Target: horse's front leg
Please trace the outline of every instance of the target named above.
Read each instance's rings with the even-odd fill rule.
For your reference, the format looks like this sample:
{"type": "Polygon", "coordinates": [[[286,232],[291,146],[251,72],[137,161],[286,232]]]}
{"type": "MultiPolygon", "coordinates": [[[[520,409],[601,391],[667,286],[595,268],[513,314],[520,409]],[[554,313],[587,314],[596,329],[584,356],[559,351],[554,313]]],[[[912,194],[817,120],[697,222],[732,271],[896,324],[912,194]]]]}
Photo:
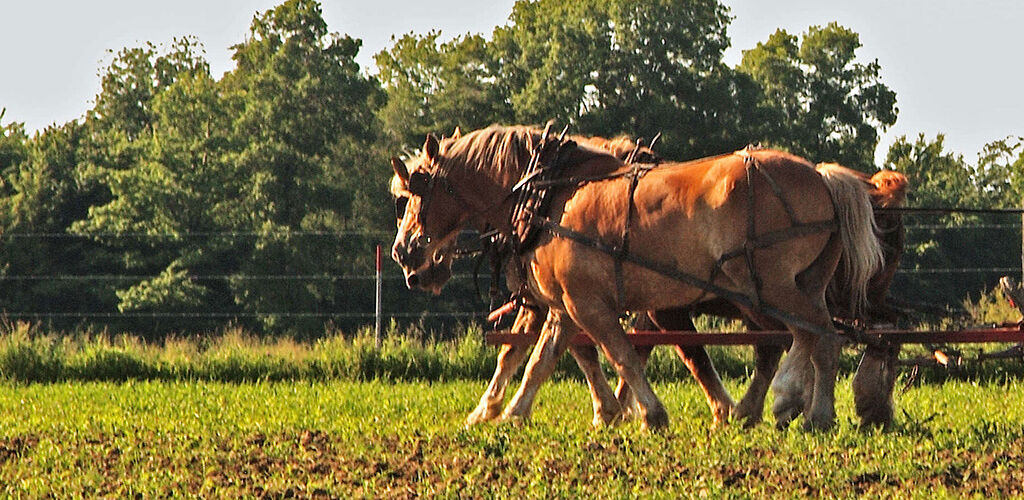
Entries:
{"type": "MultiPolygon", "coordinates": [[[[703,346],[675,346],[676,354],[685,364],[703,391],[713,418],[713,427],[726,424],[736,405],[725,387],[706,350],[703,346]]],[[[677,308],[652,312],[639,318],[635,329],[639,330],[656,328],[663,331],[696,331],[689,308],[677,308]]]]}
{"type": "Polygon", "coordinates": [[[534,347],[525,371],[520,387],[509,403],[501,416],[501,420],[527,419],[532,411],[533,402],[540,387],[543,383],[553,372],[558,360],[567,349],[571,340],[579,331],[568,319],[562,320],[563,313],[558,313],[550,311],[537,343],[534,347]]]}
{"type": "Polygon", "coordinates": [[[583,372],[592,396],[594,416],[591,424],[596,427],[612,424],[621,418],[624,412],[624,408],[613,392],[599,363],[597,348],[589,345],[569,345],[570,352],[583,372]]]}
{"type": "MultiPolygon", "coordinates": [[[[504,345],[499,352],[495,372],[477,407],[470,413],[466,420],[467,426],[497,418],[500,414],[508,384],[515,372],[525,361],[529,352],[529,346],[523,345],[518,346],[504,345]]],[[[525,305],[519,308],[511,330],[515,334],[526,334],[541,333],[547,316],[546,310],[532,305],[525,305]]]]}
{"type": "Polygon", "coordinates": [[[635,396],[641,417],[645,427],[655,429],[668,427],[668,415],[663,404],[653,391],[643,371],[643,363],[633,346],[629,341],[619,322],[617,313],[613,310],[601,307],[596,300],[584,300],[567,304],[569,313],[576,324],[587,332],[602,349],[605,355],[621,378],[629,385],[635,396]]]}
{"type": "MultiPolygon", "coordinates": [[[[773,379],[779,366],[779,362],[785,350],[782,346],[770,345],[755,345],[755,369],[751,380],[746,392],[734,409],[733,416],[743,422],[744,427],[752,427],[762,421],[765,400],[773,379]]],[[[802,409],[803,405],[803,396],[796,396],[792,407],[802,409]]],[[[787,422],[796,416],[787,414],[787,422]]]]}
{"type": "Polygon", "coordinates": [[[505,394],[509,381],[517,369],[522,365],[530,351],[530,345],[503,345],[498,355],[496,368],[489,385],[481,397],[477,406],[466,418],[466,425],[472,425],[495,419],[500,415],[505,394]]]}

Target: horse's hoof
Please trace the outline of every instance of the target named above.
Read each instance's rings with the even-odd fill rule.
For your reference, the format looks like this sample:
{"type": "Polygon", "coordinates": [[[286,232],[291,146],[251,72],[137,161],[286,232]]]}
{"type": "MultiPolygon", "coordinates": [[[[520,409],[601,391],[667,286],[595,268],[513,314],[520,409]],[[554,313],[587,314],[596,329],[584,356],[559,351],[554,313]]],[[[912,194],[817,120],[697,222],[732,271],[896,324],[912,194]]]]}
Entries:
{"type": "Polygon", "coordinates": [[[669,420],[667,412],[663,409],[655,409],[657,410],[650,411],[644,416],[643,429],[652,430],[656,431],[668,428],[669,420]]]}
{"type": "Polygon", "coordinates": [[[893,410],[891,406],[886,408],[877,408],[859,415],[861,419],[861,427],[888,429],[891,427],[893,419],[893,410]]]}
{"type": "Polygon", "coordinates": [[[613,427],[622,422],[622,419],[617,417],[608,417],[596,416],[592,419],[591,426],[592,428],[597,429],[608,428],[613,427]]]}
{"type": "Polygon", "coordinates": [[[790,405],[783,405],[777,404],[773,406],[772,412],[776,421],[776,427],[781,430],[787,429],[794,420],[800,415],[801,411],[798,407],[794,407],[790,405]]]}
{"type": "Polygon", "coordinates": [[[808,432],[827,431],[833,428],[835,419],[834,415],[808,415],[803,424],[803,429],[808,432]]]}
{"type": "Polygon", "coordinates": [[[469,427],[477,425],[485,422],[489,420],[479,415],[475,414],[470,414],[465,420],[465,426],[469,427]]]}
{"type": "Polygon", "coordinates": [[[520,427],[525,425],[529,422],[529,418],[526,416],[503,414],[497,419],[499,424],[504,425],[509,425],[515,427],[520,427]]]}
{"type": "Polygon", "coordinates": [[[749,413],[737,411],[731,415],[731,421],[740,423],[743,429],[750,429],[755,427],[762,422],[762,416],[758,413],[749,413]]]}
{"type": "Polygon", "coordinates": [[[593,428],[599,428],[610,427],[622,421],[625,415],[621,412],[606,411],[608,412],[595,412],[591,424],[593,428]]]}
{"type": "Polygon", "coordinates": [[[467,426],[471,426],[495,420],[500,416],[500,408],[495,409],[493,410],[486,407],[478,407],[466,417],[465,424],[467,426]]]}

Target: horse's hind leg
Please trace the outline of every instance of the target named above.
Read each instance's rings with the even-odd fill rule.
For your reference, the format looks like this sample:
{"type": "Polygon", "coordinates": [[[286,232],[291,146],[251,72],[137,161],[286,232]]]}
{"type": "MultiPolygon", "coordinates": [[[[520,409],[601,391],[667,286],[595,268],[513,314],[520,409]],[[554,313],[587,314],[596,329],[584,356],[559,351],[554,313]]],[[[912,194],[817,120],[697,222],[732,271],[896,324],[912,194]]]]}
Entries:
{"type": "Polygon", "coordinates": [[[518,367],[522,365],[530,351],[530,345],[503,345],[498,355],[496,369],[488,386],[481,398],[477,406],[466,418],[466,424],[471,425],[495,419],[500,415],[508,383],[518,367]]]}
{"type": "MultiPolygon", "coordinates": [[[[628,384],[620,377],[614,392],[615,397],[621,407],[622,413],[623,420],[631,419],[638,411],[636,399],[628,384]]],[[[637,353],[641,360],[642,366],[646,366],[654,346],[635,346],[637,353]]]]}
{"type": "Polygon", "coordinates": [[[787,304],[792,314],[820,328],[821,332],[812,332],[787,325],[793,334],[793,345],[789,353],[783,361],[778,374],[772,384],[777,399],[773,408],[780,426],[787,424],[799,413],[798,403],[802,403],[805,416],[804,426],[806,430],[824,430],[832,427],[835,419],[834,396],[835,381],[838,368],[838,357],[843,341],[832,328],[831,319],[822,298],[820,308],[809,302],[779,301],[787,304]]]}
{"type": "MultiPolygon", "coordinates": [[[[771,385],[775,395],[773,410],[779,426],[784,427],[801,413],[805,414],[805,427],[809,429],[828,429],[835,423],[834,390],[841,340],[832,327],[831,316],[824,301],[824,284],[812,278],[828,276],[816,268],[798,281],[765,273],[761,275],[763,286],[757,296],[767,304],[772,305],[806,324],[815,326],[816,332],[807,331],[795,325],[786,324],[794,338],[789,354],[784,358],[771,385]]],[[[749,273],[744,269],[726,265],[722,269],[739,284],[749,284],[749,273]]],[[[834,269],[833,260],[817,266],[823,269],[834,269]]]]}
{"type": "Polygon", "coordinates": [[[854,399],[856,411],[861,420],[863,425],[887,428],[892,422],[894,407],[892,396],[898,371],[897,365],[900,348],[898,344],[890,347],[868,346],[857,369],[852,381],[854,399]]]}

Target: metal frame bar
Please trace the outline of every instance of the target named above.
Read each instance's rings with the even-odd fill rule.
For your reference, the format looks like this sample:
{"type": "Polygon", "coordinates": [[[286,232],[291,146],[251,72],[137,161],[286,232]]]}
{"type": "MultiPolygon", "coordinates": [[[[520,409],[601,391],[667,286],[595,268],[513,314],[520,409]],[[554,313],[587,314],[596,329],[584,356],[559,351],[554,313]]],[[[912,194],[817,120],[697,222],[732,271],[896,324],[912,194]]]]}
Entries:
{"type": "MultiPolygon", "coordinates": [[[[685,346],[708,345],[753,345],[757,344],[788,345],[792,338],[788,331],[737,332],[733,333],[726,332],[654,331],[638,331],[627,335],[633,345],[649,346],[654,345],[676,345],[685,346]]],[[[925,331],[891,330],[871,330],[864,333],[895,344],[923,344],[1024,342],[1024,330],[1019,326],[1004,326],[1004,327],[925,331]]],[[[491,345],[531,345],[538,340],[540,334],[530,333],[512,333],[508,331],[496,331],[486,334],[485,341],[491,345]]],[[[575,345],[592,345],[594,341],[587,335],[581,332],[571,341],[575,345]]]]}

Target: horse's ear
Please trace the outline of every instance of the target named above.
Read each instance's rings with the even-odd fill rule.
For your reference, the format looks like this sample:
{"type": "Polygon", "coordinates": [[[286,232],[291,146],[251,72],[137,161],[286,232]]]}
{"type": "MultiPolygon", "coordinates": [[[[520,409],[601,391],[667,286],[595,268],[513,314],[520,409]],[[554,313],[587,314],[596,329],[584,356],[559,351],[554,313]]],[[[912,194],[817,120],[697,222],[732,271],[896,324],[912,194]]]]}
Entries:
{"type": "Polygon", "coordinates": [[[456,126],[452,135],[452,139],[457,139],[461,138],[461,132],[460,127],[456,126]]]}
{"type": "Polygon", "coordinates": [[[423,150],[426,155],[427,159],[433,161],[437,157],[439,150],[439,144],[437,138],[432,134],[427,134],[427,136],[423,148],[423,150]]]}
{"type": "Polygon", "coordinates": [[[408,169],[404,163],[400,159],[396,157],[391,157],[391,163],[395,173],[403,182],[408,183],[409,177],[408,169]]]}

